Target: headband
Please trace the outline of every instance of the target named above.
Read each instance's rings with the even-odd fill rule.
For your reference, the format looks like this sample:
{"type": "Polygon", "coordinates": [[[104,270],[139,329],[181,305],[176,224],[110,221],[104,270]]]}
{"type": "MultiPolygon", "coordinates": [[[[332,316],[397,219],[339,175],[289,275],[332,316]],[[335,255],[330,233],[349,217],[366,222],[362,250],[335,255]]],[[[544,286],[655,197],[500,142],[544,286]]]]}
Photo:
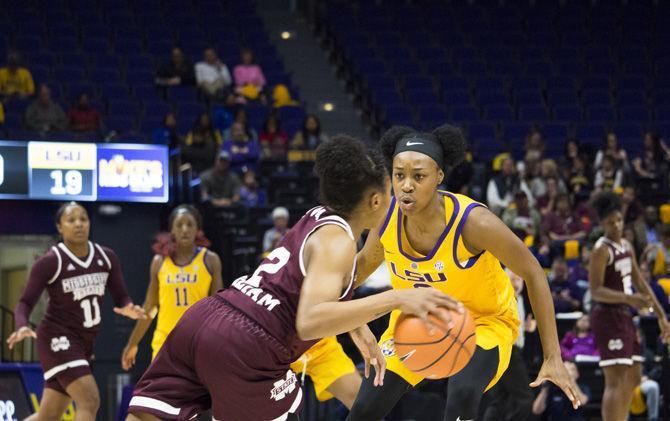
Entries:
{"type": "Polygon", "coordinates": [[[428,156],[435,161],[439,169],[444,168],[444,152],[442,146],[434,140],[416,135],[410,135],[410,136],[402,138],[397,142],[393,156],[394,157],[400,153],[410,151],[418,152],[428,156]]]}

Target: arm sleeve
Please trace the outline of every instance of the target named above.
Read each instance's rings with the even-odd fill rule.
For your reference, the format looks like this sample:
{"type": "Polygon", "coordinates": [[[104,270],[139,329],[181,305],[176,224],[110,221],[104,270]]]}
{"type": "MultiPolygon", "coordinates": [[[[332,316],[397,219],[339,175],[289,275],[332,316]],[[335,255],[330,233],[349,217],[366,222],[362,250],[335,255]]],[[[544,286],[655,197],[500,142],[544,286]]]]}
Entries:
{"type": "Polygon", "coordinates": [[[112,296],[115,306],[119,307],[123,307],[132,302],[132,300],[127,291],[124,280],[119,259],[115,252],[108,248],[103,249],[110,260],[111,268],[110,275],[108,281],[108,286],[112,296]]]}
{"type": "Polygon", "coordinates": [[[56,256],[51,254],[42,257],[35,262],[31,269],[28,281],[14,312],[15,320],[15,327],[17,331],[20,327],[28,326],[29,315],[49,282],[53,277],[58,269],[58,260],[56,256]]]}

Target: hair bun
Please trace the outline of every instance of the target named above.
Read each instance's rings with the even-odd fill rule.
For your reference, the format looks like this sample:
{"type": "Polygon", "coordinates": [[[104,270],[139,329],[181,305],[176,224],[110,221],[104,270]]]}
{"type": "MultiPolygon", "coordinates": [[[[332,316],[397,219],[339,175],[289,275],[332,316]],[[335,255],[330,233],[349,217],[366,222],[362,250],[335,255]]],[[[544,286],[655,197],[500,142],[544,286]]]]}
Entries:
{"type": "Polygon", "coordinates": [[[452,167],[457,165],[465,159],[467,148],[467,143],[463,134],[460,128],[447,124],[445,124],[433,130],[431,134],[440,142],[444,152],[444,162],[446,166],[452,167]]]}

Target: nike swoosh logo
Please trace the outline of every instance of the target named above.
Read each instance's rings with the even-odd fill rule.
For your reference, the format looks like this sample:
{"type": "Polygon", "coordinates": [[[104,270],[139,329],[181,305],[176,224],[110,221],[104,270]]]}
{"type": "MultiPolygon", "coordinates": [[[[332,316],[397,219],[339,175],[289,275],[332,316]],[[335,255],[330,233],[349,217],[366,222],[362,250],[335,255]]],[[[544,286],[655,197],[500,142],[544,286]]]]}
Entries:
{"type": "Polygon", "coordinates": [[[414,142],[408,141],[406,144],[406,146],[421,145],[424,143],[420,142],[414,142]]]}
{"type": "Polygon", "coordinates": [[[412,350],[403,356],[399,357],[400,361],[403,362],[413,355],[416,351],[416,349],[415,349],[413,350],[412,350]]]}

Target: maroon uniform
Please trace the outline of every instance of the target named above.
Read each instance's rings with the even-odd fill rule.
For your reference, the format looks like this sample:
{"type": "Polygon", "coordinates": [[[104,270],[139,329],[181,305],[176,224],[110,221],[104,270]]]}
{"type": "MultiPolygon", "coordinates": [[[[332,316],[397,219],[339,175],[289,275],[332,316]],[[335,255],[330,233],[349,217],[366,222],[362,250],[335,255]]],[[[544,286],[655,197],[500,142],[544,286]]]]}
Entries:
{"type": "MultiPolygon", "coordinates": [[[[594,302],[591,317],[591,321],[601,359],[600,366],[608,366],[618,364],[631,365],[636,361],[640,362],[644,360],[640,354],[640,345],[638,341],[630,310],[627,304],[616,304],[594,302]]],[[[627,294],[632,294],[632,247],[625,239],[619,244],[602,236],[596,243],[595,248],[603,246],[608,247],[609,259],[605,270],[603,286],[627,294]]]]}
{"type": "Polygon", "coordinates": [[[101,317],[102,297],[108,285],[116,306],[124,306],[131,302],[125,287],[119,262],[115,253],[111,250],[89,241],[89,254],[83,261],[72,253],[64,244],[60,243],[35,262],[32,268],[28,282],[15,311],[16,329],[27,326],[29,314],[43,291],[47,290],[49,300],[46,312],[38,327],[36,344],[40,362],[44,371],[45,386],[64,393],[67,386],[73,381],[91,372],[88,361],[92,353],[94,340],[100,327],[101,317]]]}
{"type": "MultiPolygon", "coordinates": [[[[318,207],[309,211],[287,234],[275,250],[267,256],[252,275],[242,277],[234,281],[231,288],[196,303],[182,316],[149,368],[137,385],[128,411],[150,413],[164,419],[188,420],[210,407],[216,420],[284,420],[288,414],[297,412],[301,406],[302,392],[296,376],[288,367],[305,351],[318,341],[303,341],[297,335],[295,321],[302,283],[305,275],[302,252],[309,235],[322,226],[329,224],[340,226],[354,239],[347,222],[322,207],[318,207]]],[[[341,299],[350,299],[354,272],[353,266],[351,280],[341,299]]]]}

